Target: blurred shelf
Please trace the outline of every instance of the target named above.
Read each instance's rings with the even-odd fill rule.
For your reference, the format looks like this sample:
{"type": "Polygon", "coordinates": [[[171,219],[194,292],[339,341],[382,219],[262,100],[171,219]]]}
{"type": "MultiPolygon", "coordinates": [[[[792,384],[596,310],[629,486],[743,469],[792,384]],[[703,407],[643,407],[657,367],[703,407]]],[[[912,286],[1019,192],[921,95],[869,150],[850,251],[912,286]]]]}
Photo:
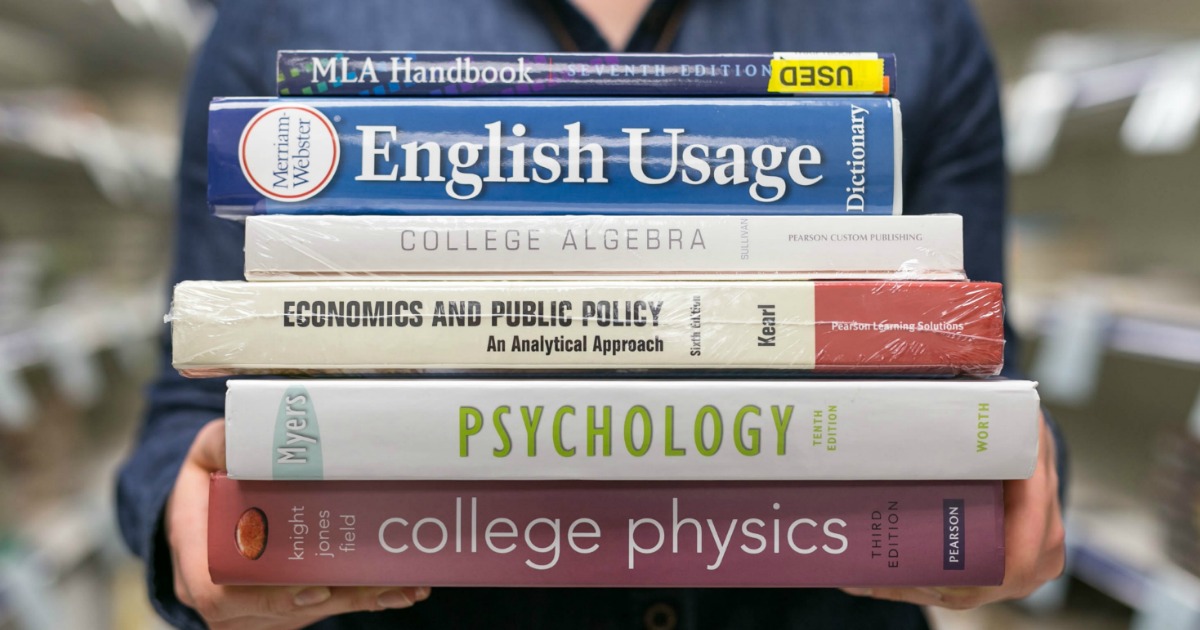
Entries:
{"type": "MultiPolygon", "coordinates": [[[[1165,528],[1155,508],[1153,460],[1159,455],[1153,439],[1188,426],[1188,404],[1195,399],[1200,358],[1200,285],[1182,274],[1107,276],[1092,274],[1065,278],[1011,296],[1013,324],[1023,336],[1038,340],[1030,372],[1039,381],[1042,398],[1055,412],[1071,444],[1073,462],[1067,515],[1068,574],[1134,610],[1132,626],[1135,630],[1171,630],[1200,627],[1200,579],[1175,564],[1167,550],[1165,528]]],[[[1200,410],[1200,399],[1191,414],[1200,410]]]]}
{"type": "Polygon", "coordinates": [[[1200,325],[1189,325],[1132,317],[1118,317],[1113,321],[1108,345],[1118,352],[1187,364],[1200,367],[1200,325]]]}
{"type": "MultiPolygon", "coordinates": [[[[1105,349],[1133,356],[1173,362],[1186,366],[1200,367],[1200,322],[1187,323],[1145,315],[1112,313],[1101,306],[1094,308],[1091,304],[1082,308],[1087,311],[1086,317],[1095,317],[1102,328],[1102,337],[1098,340],[1105,349]]],[[[1077,325],[1081,309],[1074,309],[1069,301],[1041,307],[1037,323],[1021,325],[1019,329],[1023,335],[1042,337],[1053,334],[1061,328],[1077,325]]]]}
{"type": "MultiPolygon", "coordinates": [[[[1116,132],[1126,150],[1135,155],[1179,154],[1191,148],[1200,129],[1200,41],[1165,36],[1147,37],[1117,31],[1109,33],[1056,32],[1044,35],[1034,44],[1026,73],[1010,85],[1005,93],[1006,161],[1015,173],[1029,173],[1043,169],[1050,162],[1067,118],[1074,112],[1091,112],[1117,106],[1129,108],[1116,132]]],[[[1109,125],[1097,126],[1109,131],[1109,125]]]]}
{"type": "Polygon", "coordinates": [[[186,66],[189,52],[199,43],[208,25],[211,8],[207,4],[178,0],[5,0],[0,6],[0,20],[49,35],[78,66],[76,74],[83,83],[95,85],[114,80],[127,80],[137,75],[173,81],[186,66]]]}
{"type": "Polygon", "coordinates": [[[22,385],[21,372],[34,366],[47,366],[55,379],[58,392],[82,408],[92,404],[102,395],[104,377],[93,356],[102,349],[113,349],[128,368],[137,362],[139,353],[150,350],[149,342],[161,329],[165,308],[159,282],[151,282],[144,291],[115,296],[97,288],[32,313],[23,325],[0,333],[0,425],[19,427],[27,425],[34,411],[32,398],[22,385]]]}
{"type": "Polygon", "coordinates": [[[111,483],[124,452],[124,448],[111,448],[82,465],[82,478],[88,481],[77,493],[54,501],[19,519],[19,528],[10,534],[0,559],[0,624],[7,618],[14,620],[19,628],[37,630],[63,627],[69,613],[57,605],[56,587],[92,560],[98,559],[107,571],[113,571],[116,559],[122,556],[115,551],[122,545],[116,530],[116,518],[110,501],[111,483]]]}
{"type": "Polygon", "coordinates": [[[112,483],[126,450],[122,443],[94,456],[92,460],[82,464],[79,477],[87,482],[74,495],[65,497],[43,506],[24,518],[17,538],[49,575],[60,576],[70,572],[92,555],[111,545],[119,546],[112,503],[107,499],[112,489],[112,483]]]}
{"type": "Polygon", "coordinates": [[[1177,279],[1088,276],[1073,279],[1057,289],[1047,288],[1038,294],[1016,292],[1010,298],[1012,324],[1022,336],[1041,340],[1031,370],[1031,376],[1041,383],[1040,390],[1047,401],[1081,406],[1093,397],[1105,353],[1112,352],[1170,363],[1190,371],[1200,367],[1200,286],[1177,279]]]}
{"type": "Polygon", "coordinates": [[[9,87],[19,86],[24,88],[65,84],[77,78],[79,69],[73,56],[51,37],[32,28],[0,19],[0,84],[9,87]],[[31,71],[30,59],[37,59],[36,71],[31,71]]]}
{"type": "MultiPolygon", "coordinates": [[[[1119,509],[1076,510],[1067,515],[1072,574],[1118,601],[1136,609],[1144,605],[1154,574],[1171,563],[1162,550],[1162,534],[1154,515],[1149,510],[1135,507],[1125,507],[1119,509]]],[[[1196,592],[1200,598],[1200,585],[1196,592]]]]}
{"type": "Polygon", "coordinates": [[[1135,610],[1133,628],[1140,630],[1171,630],[1200,627],[1200,578],[1178,567],[1166,554],[1163,531],[1155,515],[1148,509],[1129,500],[1118,506],[1094,507],[1073,510],[1067,515],[1069,570],[1072,575],[1135,610]]]}
{"type": "Polygon", "coordinates": [[[160,330],[165,309],[160,289],[155,285],[152,290],[122,295],[104,295],[103,299],[91,300],[79,296],[39,310],[23,328],[0,334],[0,369],[18,370],[52,361],[65,345],[85,354],[151,337],[160,330]]]}
{"type": "Polygon", "coordinates": [[[98,189],[109,201],[121,205],[136,205],[138,201],[164,199],[174,173],[179,143],[171,136],[119,126],[102,117],[83,95],[66,90],[43,91],[0,94],[0,148],[16,149],[48,159],[79,165],[85,170],[98,189]]]}

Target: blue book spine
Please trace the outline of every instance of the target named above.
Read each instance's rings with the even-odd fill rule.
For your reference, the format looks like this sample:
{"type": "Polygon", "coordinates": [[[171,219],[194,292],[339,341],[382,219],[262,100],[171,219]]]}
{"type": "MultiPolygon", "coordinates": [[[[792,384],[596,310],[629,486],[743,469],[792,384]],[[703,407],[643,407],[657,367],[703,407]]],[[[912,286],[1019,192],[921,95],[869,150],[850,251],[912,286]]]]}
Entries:
{"type": "Polygon", "coordinates": [[[277,91],[280,96],[529,96],[716,96],[723,95],[756,96],[799,94],[810,95],[893,95],[897,73],[893,54],[861,53],[689,54],[504,53],[478,52],[289,50],[277,54],[277,91]]]}
{"type": "Polygon", "coordinates": [[[242,98],[213,100],[209,120],[209,203],[220,216],[254,214],[900,214],[901,131],[899,103],[891,98],[594,99],[514,98],[477,99],[332,99],[242,98]]]}

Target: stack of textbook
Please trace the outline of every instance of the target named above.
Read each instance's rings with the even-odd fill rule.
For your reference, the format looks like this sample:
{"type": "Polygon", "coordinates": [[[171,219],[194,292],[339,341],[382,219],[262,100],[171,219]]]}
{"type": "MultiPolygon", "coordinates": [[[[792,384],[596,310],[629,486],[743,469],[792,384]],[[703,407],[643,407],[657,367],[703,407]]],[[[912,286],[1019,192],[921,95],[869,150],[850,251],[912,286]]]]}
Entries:
{"type": "Polygon", "coordinates": [[[175,367],[188,376],[263,374],[304,377],[229,381],[226,412],[228,474],[213,477],[208,552],[213,580],[227,584],[706,586],[997,585],[1004,571],[1002,480],[1029,477],[1037,452],[1038,398],[1032,382],[996,380],[1004,343],[1001,286],[964,278],[960,216],[901,216],[901,127],[893,58],[886,55],[621,55],[284,51],[279,54],[280,98],[219,98],[210,105],[209,202],[219,215],[246,221],[246,282],[186,282],[176,287],[172,315],[175,367]]]}

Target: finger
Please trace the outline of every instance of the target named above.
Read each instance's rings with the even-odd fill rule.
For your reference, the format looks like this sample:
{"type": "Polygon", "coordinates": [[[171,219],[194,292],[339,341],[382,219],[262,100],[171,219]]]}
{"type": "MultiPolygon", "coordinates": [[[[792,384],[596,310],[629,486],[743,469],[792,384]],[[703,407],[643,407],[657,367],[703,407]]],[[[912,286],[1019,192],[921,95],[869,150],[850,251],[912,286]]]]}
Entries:
{"type": "Polygon", "coordinates": [[[208,620],[237,626],[236,622],[243,619],[273,620],[316,619],[352,612],[407,608],[429,597],[428,587],[341,587],[331,588],[320,586],[275,587],[269,586],[214,586],[211,592],[211,602],[201,597],[204,609],[201,613],[208,620]]]}
{"type": "Polygon", "coordinates": [[[174,564],[177,594],[180,601],[193,608],[210,624],[224,623],[250,616],[282,617],[303,608],[324,603],[333,595],[327,587],[226,587],[213,584],[208,569],[207,546],[208,496],[211,472],[224,466],[224,426],[222,420],[214,420],[203,427],[197,435],[181,468],[169,501],[168,533],[174,564]]]}
{"type": "Polygon", "coordinates": [[[1008,590],[1002,585],[989,587],[940,587],[929,589],[936,592],[941,601],[937,605],[944,608],[956,610],[965,610],[974,608],[997,601],[1008,598],[1008,590]]]}
{"type": "Polygon", "coordinates": [[[333,596],[328,601],[305,612],[315,612],[329,616],[351,612],[408,608],[429,597],[431,590],[427,587],[338,587],[333,589],[333,596]]]}
{"type": "Polygon", "coordinates": [[[1034,473],[1029,479],[1006,481],[1004,486],[1005,518],[1006,571],[1003,583],[996,587],[940,588],[904,588],[842,589],[849,594],[954,609],[973,608],[993,601],[1025,596],[1049,579],[1061,573],[1064,551],[1061,511],[1058,500],[1058,482],[1054,454],[1053,438],[1043,418],[1040,427],[1038,460],[1034,473]]]}
{"type": "Polygon", "coordinates": [[[203,427],[194,441],[180,474],[170,500],[172,525],[170,535],[175,575],[182,602],[196,609],[213,627],[238,628],[251,619],[249,627],[262,627],[264,621],[273,620],[271,626],[292,627],[292,620],[301,619],[300,625],[329,616],[348,612],[408,607],[429,597],[430,588],[348,587],[333,589],[321,586],[306,587],[250,586],[221,586],[213,584],[208,572],[207,551],[208,489],[210,473],[224,468],[224,425],[222,420],[214,420],[203,427]]]}
{"type": "MultiPolygon", "coordinates": [[[[298,630],[309,626],[335,614],[358,611],[364,609],[355,607],[338,610],[327,606],[315,606],[284,617],[272,617],[250,616],[210,624],[211,630],[298,630]]],[[[334,599],[347,595],[366,601],[370,599],[361,599],[365,592],[383,592],[394,590],[396,587],[347,587],[332,589],[334,599]]],[[[426,587],[410,589],[418,601],[422,601],[430,596],[430,589],[426,587]]]]}
{"type": "Polygon", "coordinates": [[[257,616],[243,617],[209,624],[210,630],[300,630],[308,627],[328,617],[327,615],[318,615],[298,614],[286,617],[261,617],[257,616]]]}
{"type": "Polygon", "coordinates": [[[324,587],[232,586],[215,585],[210,583],[192,589],[195,601],[194,608],[211,625],[223,624],[236,626],[235,622],[245,619],[258,619],[261,623],[264,619],[283,620],[305,616],[321,618],[328,615],[322,613],[320,606],[331,599],[331,589],[324,587]]]}
{"type": "Polygon", "coordinates": [[[1045,452],[1046,492],[1050,499],[1047,513],[1046,528],[1043,543],[1043,553],[1036,577],[1038,584],[1057,578],[1062,574],[1065,568],[1065,530],[1062,519],[1062,512],[1058,489],[1060,484],[1053,435],[1043,416],[1041,427],[1042,442],[1046,445],[1045,452]]]}
{"type": "Polygon", "coordinates": [[[176,508],[175,501],[175,492],[173,491],[168,498],[164,513],[164,525],[166,529],[172,567],[174,592],[177,600],[186,606],[192,607],[194,602],[187,584],[180,569],[180,560],[176,551],[175,539],[172,534],[171,522],[175,519],[176,508]]]}
{"type": "Polygon", "coordinates": [[[1035,479],[1005,482],[1005,491],[1007,495],[1005,543],[1006,547],[1004,580],[997,594],[997,599],[1021,596],[1034,583],[1037,570],[1040,563],[1047,531],[1047,520],[1044,495],[1035,479]]]}
{"type": "Polygon", "coordinates": [[[926,606],[941,606],[943,602],[942,595],[934,589],[906,587],[880,587],[876,588],[846,588],[841,590],[852,595],[892,601],[906,602],[926,606]]]}
{"type": "Polygon", "coordinates": [[[226,462],[224,419],[219,418],[209,422],[201,429],[194,441],[188,455],[188,460],[194,463],[210,473],[225,470],[226,462]]]}
{"type": "Polygon", "coordinates": [[[218,592],[208,573],[207,545],[208,494],[210,473],[199,465],[190,454],[198,450],[194,444],[188,458],[181,468],[172,492],[167,533],[175,562],[176,592],[187,595],[180,600],[198,612],[209,623],[224,620],[219,607],[218,592]]]}
{"type": "Polygon", "coordinates": [[[220,446],[221,424],[216,421],[205,426],[197,437],[190,454],[180,471],[172,497],[172,514],[168,532],[176,562],[177,591],[185,592],[188,600],[180,599],[194,609],[210,624],[229,621],[248,616],[277,616],[326,601],[331,595],[329,589],[322,587],[315,591],[301,587],[270,587],[266,586],[244,587],[220,586],[214,584],[209,573],[207,552],[208,500],[210,477],[209,465],[201,463],[214,446],[220,446]]]}
{"type": "Polygon", "coordinates": [[[212,583],[207,574],[206,549],[209,473],[188,457],[182,465],[167,503],[165,515],[165,529],[172,559],[175,591],[179,601],[195,609],[197,591],[212,583]]]}
{"type": "Polygon", "coordinates": [[[210,623],[232,622],[245,617],[285,618],[299,616],[322,618],[347,612],[409,607],[414,603],[428,597],[428,589],[418,593],[416,588],[400,589],[385,587],[347,587],[332,589],[322,586],[222,586],[213,584],[208,571],[207,552],[207,504],[208,474],[194,465],[181,472],[179,484],[185,488],[197,483],[200,488],[193,493],[199,497],[191,511],[181,517],[173,536],[179,541],[176,545],[180,581],[184,584],[190,600],[186,602],[210,623]]]}
{"type": "Polygon", "coordinates": [[[245,617],[209,624],[210,630],[299,630],[322,620],[323,616],[295,616],[284,618],[256,617],[245,617]]]}
{"type": "Polygon", "coordinates": [[[941,588],[912,587],[888,588],[853,589],[843,589],[846,593],[879,599],[909,603],[925,606],[933,606],[956,610],[964,610],[971,609],[1001,598],[1001,587],[975,587],[941,588]]]}
{"type": "Polygon", "coordinates": [[[287,627],[298,620],[304,625],[323,618],[353,612],[407,608],[427,598],[430,590],[426,587],[292,587],[227,586],[222,589],[222,597],[226,612],[236,610],[236,615],[221,622],[231,630],[241,627],[244,620],[256,620],[248,626],[256,628],[269,622],[287,627]]]}
{"type": "Polygon", "coordinates": [[[1005,580],[995,598],[1019,598],[1027,595],[1055,574],[1062,559],[1062,531],[1061,512],[1058,500],[1058,482],[1054,455],[1053,438],[1042,418],[1040,431],[1038,464],[1032,477],[1026,480],[1009,481],[1005,483],[1006,569],[1005,580]]]}

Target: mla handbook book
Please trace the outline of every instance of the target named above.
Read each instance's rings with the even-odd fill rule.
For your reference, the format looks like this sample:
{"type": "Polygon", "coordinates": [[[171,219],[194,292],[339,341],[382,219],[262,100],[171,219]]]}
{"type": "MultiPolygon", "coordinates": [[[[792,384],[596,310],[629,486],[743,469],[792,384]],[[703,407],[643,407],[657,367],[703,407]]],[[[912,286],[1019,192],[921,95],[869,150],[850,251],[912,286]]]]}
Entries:
{"type": "Polygon", "coordinates": [[[217,98],[209,105],[208,202],[218,215],[235,216],[254,214],[757,214],[900,214],[901,140],[899,103],[891,98],[496,98],[460,99],[375,99],[217,98]]]}
{"type": "Polygon", "coordinates": [[[176,285],[171,312],[174,366],[189,377],[244,373],[346,373],[473,369],[489,370],[636,369],[650,368],[808,370],[831,373],[996,375],[1002,366],[1004,338],[1001,286],[996,283],[920,281],[568,281],[320,282],[257,283],[192,281],[176,285]]]}
{"type": "Polygon", "coordinates": [[[1039,405],[1034,382],[1010,380],[675,380],[231,380],[225,406],[227,471],[236,479],[424,480],[949,480],[1026,478],[1033,473],[1038,445],[1039,405]]]}
{"type": "Polygon", "coordinates": [[[1003,482],[675,482],[237,481],[218,473],[210,482],[207,547],[211,577],[216,584],[428,585],[433,586],[744,587],[971,586],[1000,584],[1004,575],[1003,482]]]}
{"type": "Polygon", "coordinates": [[[780,52],[772,54],[722,54],[515,52],[284,50],[277,54],[277,91],[280,96],[432,96],[439,97],[507,95],[574,96],[699,96],[830,95],[891,95],[895,89],[895,58],[893,54],[780,52]]]}

